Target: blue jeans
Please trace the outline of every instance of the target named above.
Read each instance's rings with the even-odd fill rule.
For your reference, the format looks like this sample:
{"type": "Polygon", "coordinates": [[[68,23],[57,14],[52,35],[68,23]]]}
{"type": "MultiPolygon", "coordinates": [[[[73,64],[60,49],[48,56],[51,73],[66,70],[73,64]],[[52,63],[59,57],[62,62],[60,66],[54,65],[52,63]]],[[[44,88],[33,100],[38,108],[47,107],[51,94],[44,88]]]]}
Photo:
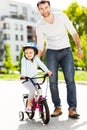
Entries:
{"type": "Polygon", "coordinates": [[[47,49],[46,54],[47,63],[47,67],[53,72],[53,76],[50,76],[49,80],[50,82],[50,88],[52,100],[54,104],[54,106],[55,108],[61,106],[61,101],[59,96],[58,83],[58,73],[59,65],[61,66],[64,76],[66,84],[67,92],[67,102],[69,106],[69,109],[76,109],[77,104],[76,95],[76,88],[74,78],[74,62],[71,50],[70,48],[64,48],[66,49],[59,50],[55,50],[47,49]]]}

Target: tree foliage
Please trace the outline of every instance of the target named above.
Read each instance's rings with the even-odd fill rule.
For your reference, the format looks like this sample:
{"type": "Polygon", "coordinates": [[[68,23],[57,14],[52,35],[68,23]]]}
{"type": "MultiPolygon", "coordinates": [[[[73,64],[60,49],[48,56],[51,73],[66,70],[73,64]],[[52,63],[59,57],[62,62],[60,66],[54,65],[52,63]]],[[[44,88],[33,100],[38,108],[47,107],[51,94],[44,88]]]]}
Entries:
{"type": "Polygon", "coordinates": [[[81,41],[84,45],[83,44],[83,49],[84,53],[83,58],[81,65],[84,71],[85,69],[87,72],[87,34],[83,34],[81,37],[81,41]]]}
{"type": "Polygon", "coordinates": [[[12,59],[10,51],[10,46],[7,42],[7,45],[6,43],[4,47],[5,49],[5,54],[3,62],[3,64],[6,70],[6,73],[9,73],[9,70],[12,70],[13,66],[12,59]]]}
{"type": "Polygon", "coordinates": [[[18,66],[18,69],[21,73],[21,60],[23,56],[23,51],[24,50],[20,49],[20,53],[18,66]]]}
{"type": "Polygon", "coordinates": [[[87,45],[86,47],[87,42],[86,44],[87,38],[87,27],[86,29],[87,23],[87,7],[81,6],[76,2],[72,2],[69,7],[65,10],[62,12],[66,13],[69,18],[72,22],[80,37],[81,41],[82,48],[83,52],[83,56],[82,60],[78,59],[77,54],[76,56],[77,50],[75,46],[75,44],[71,36],[69,35],[70,40],[71,44],[71,46],[73,53],[75,62],[75,66],[78,67],[82,67],[83,70],[87,70],[87,62],[86,64],[87,60],[87,45]]]}

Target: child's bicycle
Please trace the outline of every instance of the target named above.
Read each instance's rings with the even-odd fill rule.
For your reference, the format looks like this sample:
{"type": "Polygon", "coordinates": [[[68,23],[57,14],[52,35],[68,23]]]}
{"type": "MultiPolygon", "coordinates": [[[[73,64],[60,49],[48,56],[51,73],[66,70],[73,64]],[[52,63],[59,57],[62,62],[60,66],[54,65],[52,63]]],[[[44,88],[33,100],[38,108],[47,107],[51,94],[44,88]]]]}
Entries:
{"type": "MultiPolygon", "coordinates": [[[[30,113],[26,111],[26,108],[28,100],[28,94],[23,94],[23,100],[25,108],[25,112],[28,116],[30,118],[28,119],[33,119],[33,118],[35,114],[35,110],[38,109],[39,111],[40,118],[41,118],[44,124],[47,124],[48,123],[50,119],[50,115],[49,108],[47,102],[46,96],[44,97],[43,97],[41,89],[41,88],[40,84],[41,86],[45,81],[46,77],[48,77],[48,74],[44,74],[43,76],[30,78],[31,77],[26,77],[26,80],[31,80],[31,81],[36,88],[37,86],[37,95],[36,93],[33,99],[32,108],[32,109],[30,113]],[[39,83],[39,82],[35,83],[33,79],[39,79],[40,78],[44,79],[39,83]]],[[[24,118],[24,112],[22,111],[20,111],[19,114],[19,119],[22,121],[24,118]]]]}

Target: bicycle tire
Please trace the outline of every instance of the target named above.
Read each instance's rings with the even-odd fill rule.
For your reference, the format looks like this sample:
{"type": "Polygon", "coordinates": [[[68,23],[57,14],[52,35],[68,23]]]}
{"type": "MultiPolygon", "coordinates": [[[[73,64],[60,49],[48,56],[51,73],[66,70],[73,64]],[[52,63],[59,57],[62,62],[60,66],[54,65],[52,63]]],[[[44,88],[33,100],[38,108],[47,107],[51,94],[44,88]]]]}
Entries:
{"type": "Polygon", "coordinates": [[[44,124],[48,124],[50,120],[50,114],[48,105],[46,100],[44,100],[41,102],[41,106],[42,110],[41,117],[43,121],[44,124]]]}
{"type": "Polygon", "coordinates": [[[24,119],[24,114],[21,110],[19,113],[19,117],[20,121],[23,121],[24,119]]]}

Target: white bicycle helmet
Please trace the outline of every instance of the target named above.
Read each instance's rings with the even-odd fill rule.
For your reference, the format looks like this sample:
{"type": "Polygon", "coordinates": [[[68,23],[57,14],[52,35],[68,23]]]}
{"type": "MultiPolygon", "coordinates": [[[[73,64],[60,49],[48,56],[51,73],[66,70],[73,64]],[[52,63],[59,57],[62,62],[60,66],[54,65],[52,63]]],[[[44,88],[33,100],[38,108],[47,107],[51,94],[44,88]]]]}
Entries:
{"type": "Polygon", "coordinates": [[[26,43],[23,47],[23,51],[28,48],[33,48],[35,50],[36,54],[38,54],[38,50],[37,45],[33,42],[28,42],[30,43],[26,43]]]}

